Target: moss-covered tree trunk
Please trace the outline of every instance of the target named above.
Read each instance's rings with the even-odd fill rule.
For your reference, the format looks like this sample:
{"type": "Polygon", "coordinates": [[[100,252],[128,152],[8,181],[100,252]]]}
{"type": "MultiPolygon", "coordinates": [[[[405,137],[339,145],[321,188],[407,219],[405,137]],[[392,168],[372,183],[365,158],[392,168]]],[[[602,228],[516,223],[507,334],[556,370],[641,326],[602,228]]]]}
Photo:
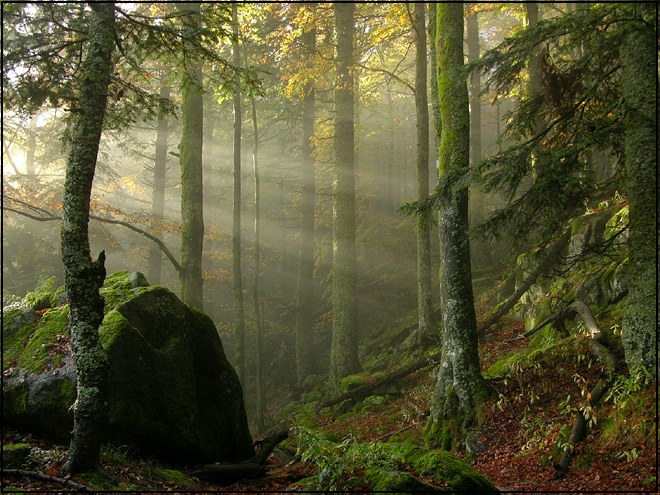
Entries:
{"type": "MultiPolygon", "coordinates": [[[[170,95],[170,87],[162,81],[159,95],[161,102],[161,107],[156,129],[155,155],[153,173],[152,196],[152,216],[156,224],[162,220],[164,216],[165,183],[166,178],[168,151],[168,120],[165,114],[165,105],[169,103],[170,95]]],[[[155,285],[160,284],[161,276],[163,254],[161,248],[154,243],[150,248],[147,275],[149,282],[155,285]]],[[[165,71],[161,71],[161,77],[165,77],[165,71]]]]}
{"type": "MultiPolygon", "coordinates": [[[[182,120],[182,135],[179,147],[180,153],[181,183],[181,212],[182,220],[181,243],[181,267],[180,278],[182,286],[182,300],[202,311],[203,307],[203,293],[202,260],[204,229],[203,206],[202,152],[203,138],[203,109],[201,64],[187,48],[191,42],[184,42],[186,53],[181,84],[182,94],[181,110],[182,120]]],[[[183,15],[183,34],[190,39],[196,39],[199,30],[200,2],[178,3],[177,7],[183,15]]]]}
{"type": "Polygon", "coordinates": [[[107,92],[113,69],[112,58],[114,47],[114,3],[91,3],[88,51],[81,68],[77,120],[73,131],[71,152],[68,159],[64,190],[61,241],[66,290],[69,301],[69,330],[77,377],[77,398],[73,407],[74,423],[67,467],[71,473],[88,471],[98,466],[100,450],[107,421],[107,359],[99,341],[98,328],[103,318],[104,303],[99,291],[105,277],[104,254],[94,263],[91,258],[88,233],[90,199],[107,100],[107,92]]]}
{"type": "Polygon", "coordinates": [[[336,57],[335,104],[335,162],[333,172],[333,258],[332,281],[332,312],[333,316],[330,373],[332,385],[338,387],[339,379],[359,370],[358,349],[355,253],[355,188],[354,165],[354,115],[353,78],[351,72],[351,66],[353,62],[354,3],[335,3],[334,8],[337,52],[336,57]]]}
{"type": "MultiPolygon", "coordinates": [[[[233,209],[232,232],[232,262],[233,284],[234,326],[237,340],[235,357],[237,371],[241,383],[245,386],[245,338],[244,305],[242,281],[241,254],[241,211],[242,207],[241,188],[241,152],[242,116],[240,82],[237,74],[234,81],[233,100],[234,119],[233,124],[233,209]]],[[[232,49],[232,62],[235,67],[240,67],[241,61],[239,45],[239,30],[237,4],[232,3],[232,34],[233,38],[232,49]]]]}
{"type": "MultiPolygon", "coordinates": [[[[417,2],[414,7],[413,27],[415,36],[416,52],[415,97],[417,128],[417,145],[416,160],[417,182],[417,195],[419,200],[424,200],[429,193],[429,124],[427,74],[427,54],[425,5],[417,2]]],[[[430,216],[418,214],[416,224],[417,248],[417,284],[418,306],[418,323],[417,336],[418,344],[424,347],[438,342],[439,337],[432,315],[431,272],[430,216]]]]}
{"type": "MultiPolygon", "coordinates": [[[[468,192],[466,187],[451,188],[440,198],[439,227],[441,235],[441,301],[444,325],[441,362],[432,400],[432,412],[427,433],[428,442],[448,449],[465,435],[476,422],[478,409],[487,396],[487,386],[480,372],[477,343],[477,331],[472,289],[468,233],[468,192]]],[[[439,178],[467,171],[469,164],[469,105],[463,54],[463,5],[458,3],[437,3],[437,59],[439,104],[442,126],[442,136],[439,152],[439,178]]]]}
{"type": "MultiPolygon", "coordinates": [[[[302,173],[301,238],[300,244],[297,289],[296,334],[295,346],[296,360],[297,388],[301,388],[306,378],[314,371],[313,356],[314,304],[315,300],[314,279],[314,234],[316,201],[315,192],[315,164],[313,154],[312,140],[315,128],[315,95],[313,82],[309,82],[305,87],[302,99],[302,135],[301,139],[302,173]]],[[[316,28],[312,25],[308,25],[301,37],[302,48],[307,57],[312,57],[316,49],[316,28]]]]}
{"type": "Polygon", "coordinates": [[[657,227],[657,124],[656,105],[657,69],[656,34],[654,30],[656,10],[653,4],[639,3],[634,9],[639,19],[625,39],[621,48],[622,73],[621,88],[625,106],[625,167],[629,201],[629,264],[628,273],[629,287],[622,327],[622,338],[627,366],[644,365],[649,371],[656,372],[657,358],[657,285],[656,272],[658,264],[656,231],[657,227]]]}

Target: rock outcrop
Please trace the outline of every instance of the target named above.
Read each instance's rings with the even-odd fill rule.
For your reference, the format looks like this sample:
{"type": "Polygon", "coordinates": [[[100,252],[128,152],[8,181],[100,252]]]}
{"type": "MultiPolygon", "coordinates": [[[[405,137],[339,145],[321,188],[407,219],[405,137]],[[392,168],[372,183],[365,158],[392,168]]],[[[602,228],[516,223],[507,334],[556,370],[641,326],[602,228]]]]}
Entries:
{"type": "MultiPolygon", "coordinates": [[[[189,463],[242,460],[254,455],[245,412],[241,385],[235,372],[226,358],[214,324],[206,315],[184,304],[167,288],[149,285],[140,273],[119,272],[107,278],[101,291],[105,301],[105,315],[99,334],[109,361],[109,414],[108,441],[132,445],[155,457],[189,463]]],[[[75,399],[75,373],[69,348],[67,324],[68,306],[50,307],[47,301],[59,301],[56,297],[33,293],[19,304],[3,309],[2,327],[4,344],[3,418],[6,423],[56,440],[67,441],[72,427],[70,407],[75,399]]]]}

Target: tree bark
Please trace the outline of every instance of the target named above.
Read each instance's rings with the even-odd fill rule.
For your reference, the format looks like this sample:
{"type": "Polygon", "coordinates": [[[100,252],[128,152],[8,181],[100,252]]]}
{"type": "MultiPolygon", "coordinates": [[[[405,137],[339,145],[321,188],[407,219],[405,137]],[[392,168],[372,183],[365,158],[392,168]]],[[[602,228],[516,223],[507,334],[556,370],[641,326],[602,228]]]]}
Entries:
{"type": "Polygon", "coordinates": [[[264,362],[263,351],[263,334],[259,293],[261,286],[261,257],[260,232],[261,228],[260,181],[258,158],[259,140],[255,97],[251,96],[251,104],[253,127],[254,145],[252,153],[255,188],[254,192],[255,208],[254,231],[254,262],[253,297],[255,316],[256,350],[256,389],[257,427],[262,433],[265,429],[264,415],[265,411],[265,394],[263,366],[264,362]]]}
{"type": "MultiPolygon", "coordinates": [[[[427,89],[427,47],[426,38],[425,3],[414,3],[414,18],[413,16],[416,50],[415,100],[417,123],[417,152],[416,159],[417,181],[417,196],[420,201],[426,199],[429,193],[429,119],[427,89]]],[[[432,315],[431,268],[430,215],[417,215],[416,224],[417,248],[417,275],[418,319],[417,340],[418,346],[425,347],[438,343],[439,337],[432,315]]]]}
{"type": "MultiPolygon", "coordinates": [[[[204,229],[203,206],[202,146],[203,142],[203,111],[201,63],[188,56],[189,61],[184,63],[183,74],[181,83],[182,89],[181,113],[182,117],[182,135],[179,147],[181,172],[181,211],[182,221],[181,244],[181,261],[182,271],[180,275],[183,301],[203,311],[203,293],[202,260],[204,229]]],[[[183,15],[183,31],[186,36],[193,39],[197,36],[200,8],[200,2],[178,3],[177,7],[183,15]]],[[[191,49],[190,42],[184,42],[184,50],[191,49]]]]}
{"type": "Polygon", "coordinates": [[[639,2],[636,7],[638,19],[632,26],[621,47],[621,60],[622,66],[621,89],[625,107],[624,127],[625,131],[624,143],[625,165],[629,202],[629,265],[628,272],[629,288],[622,326],[622,341],[626,360],[629,367],[644,366],[657,378],[657,321],[658,307],[656,274],[658,265],[657,240],[658,211],[657,206],[657,109],[656,94],[653,90],[657,85],[655,34],[651,24],[657,13],[653,5],[639,2]]]}
{"type": "MultiPolygon", "coordinates": [[[[245,385],[245,331],[241,260],[241,145],[242,123],[242,116],[240,86],[239,76],[237,74],[234,81],[233,98],[234,121],[233,126],[233,194],[232,261],[233,283],[234,324],[237,341],[236,348],[236,368],[241,383],[245,385]]],[[[239,44],[239,30],[237,4],[232,2],[232,26],[233,38],[232,49],[233,53],[232,62],[234,66],[239,67],[241,63],[239,44]]]]}
{"type": "MultiPolygon", "coordinates": [[[[168,120],[164,112],[165,105],[169,102],[170,94],[170,88],[167,84],[162,82],[160,91],[161,109],[157,124],[156,133],[155,155],[153,175],[152,196],[152,216],[156,222],[162,221],[164,217],[164,207],[165,187],[168,153],[168,120]]],[[[152,245],[150,249],[147,275],[149,282],[156,285],[161,283],[162,259],[162,252],[157,246],[152,245]]],[[[161,71],[161,77],[165,77],[164,71],[161,71]]],[[[156,235],[159,239],[161,235],[156,235]]]]}
{"type": "MultiPolygon", "coordinates": [[[[312,140],[315,129],[315,95],[313,82],[309,82],[305,87],[302,102],[302,134],[301,143],[302,165],[302,184],[301,235],[297,289],[296,338],[295,345],[296,361],[297,386],[300,390],[306,378],[313,373],[313,345],[315,293],[314,288],[314,236],[316,200],[315,191],[315,164],[313,156],[312,140]]],[[[307,57],[312,57],[316,49],[316,30],[314,26],[306,27],[301,37],[302,48],[307,57]]],[[[314,3],[306,8],[314,9],[314,3]]]]}
{"type": "MultiPolygon", "coordinates": [[[[449,450],[455,442],[462,440],[476,422],[478,409],[488,396],[488,388],[481,374],[479,364],[476,320],[471,281],[468,229],[468,187],[450,189],[441,197],[439,230],[442,234],[441,245],[441,305],[443,309],[443,331],[442,358],[432,401],[432,413],[427,432],[429,442],[449,450]]],[[[438,94],[442,125],[442,139],[439,151],[439,178],[445,174],[467,171],[469,164],[469,131],[468,94],[464,71],[463,38],[463,4],[436,3],[437,19],[438,94]]]]}
{"type": "Polygon", "coordinates": [[[73,145],[68,159],[64,189],[61,240],[65,285],[69,302],[69,322],[70,340],[77,376],[77,398],[73,406],[74,423],[67,467],[71,473],[88,471],[97,467],[107,419],[107,359],[99,341],[98,328],[102,321],[104,304],[99,292],[105,278],[104,253],[94,263],[91,258],[88,234],[90,199],[107,100],[107,92],[113,69],[112,56],[114,48],[115,31],[114,3],[91,3],[88,52],[82,65],[78,116],[73,133],[73,145]]]}
{"type": "Polygon", "coordinates": [[[334,8],[337,50],[335,94],[335,162],[333,172],[333,260],[332,283],[332,312],[333,316],[330,373],[331,385],[338,388],[340,378],[354,373],[360,369],[358,357],[355,249],[355,188],[354,165],[354,112],[353,81],[351,66],[353,62],[354,3],[335,3],[334,8]]]}

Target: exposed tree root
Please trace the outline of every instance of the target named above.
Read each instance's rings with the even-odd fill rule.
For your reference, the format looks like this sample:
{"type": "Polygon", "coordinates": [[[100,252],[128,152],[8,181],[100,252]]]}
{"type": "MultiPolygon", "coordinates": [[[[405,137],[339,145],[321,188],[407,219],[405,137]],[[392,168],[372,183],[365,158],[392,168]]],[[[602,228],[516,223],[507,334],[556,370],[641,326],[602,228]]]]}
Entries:
{"type": "Polygon", "coordinates": [[[288,438],[288,430],[284,430],[271,435],[260,442],[260,446],[255,456],[245,461],[238,463],[221,463],[207,464],[200,467],[192,474],[202,480],[222,485],[227,485],[243,479],[251,479],[263,477],[266,473],[266,468],[265,464],[266,460],[276,445],[288,438]]]}

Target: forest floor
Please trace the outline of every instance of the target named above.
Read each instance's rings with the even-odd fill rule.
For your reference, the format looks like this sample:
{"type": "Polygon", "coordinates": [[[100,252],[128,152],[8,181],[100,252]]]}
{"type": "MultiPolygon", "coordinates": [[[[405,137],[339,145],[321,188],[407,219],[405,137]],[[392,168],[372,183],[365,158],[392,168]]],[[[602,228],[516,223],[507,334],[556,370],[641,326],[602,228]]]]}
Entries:
{"type": "MultiPolygon", "coordinates": [[[[575,406],[581,402],[567,397],[579,397],[598,380],[599,366],[586,357],[586,344],[577,341],[573,357],[561,352],[561,362],[552,357],[530,368],[513,370],[508,379],[493,381],[496,392],[484,406],[480,442],[484,448],[480,453],[457,453],[501,489],[510,492],[639,492],[657,492],[656,391],[654,386],[639,389],[626,396],[625,410],[616,411],[621,404],[606,403],[594,409],[595,420],[587,438],[578,444],[567,476],[556,479],[553,464],[561,453],[557,446],[560,436],[570,429],[575,419],[575,406]]],[[[221,487],[200,481],[192,475],[193,467],[165,466],[151,459],[141,459],[120,446],[104,449],[103,467],[120,482],[114,485],[98,475],[73,476],[65,483],[3,473],[2,492],[74,491],[71,481],[106,493],[145,490],[156,490],[177,493],[204,492],[288,492],[296,487],[296,481],[315,474],[315,467],[302,464],[288,456],[279,459],[277,450],[268,460],[266,477],[221,487]]],[[[316,429],[337,438],[350,436],[359,442],[398,440],[421,441],[432,395],[432,379],[429,367],[407,376],[406,393],[373,404],[359,412],[349,412],[334,419],[329,407],[308,418],[316,429]]],[[[3,432],[3,444],[26,441],[32,445],[29,469],[47,476],[64,479],[65,447],[42,442],[14,432],[3,432]]],[[[486,370],[495,360],[528,346],[526,341],[514,338],[522,332],[519,323],[508,321],[498,326],[481,347],[482,367],[486,370]]],[[[359,476],[359,468],[348,466],[346,476],[359,476]]],[[[288,439],[289,452],[296,448],[293,439],[288,439]]]]}

